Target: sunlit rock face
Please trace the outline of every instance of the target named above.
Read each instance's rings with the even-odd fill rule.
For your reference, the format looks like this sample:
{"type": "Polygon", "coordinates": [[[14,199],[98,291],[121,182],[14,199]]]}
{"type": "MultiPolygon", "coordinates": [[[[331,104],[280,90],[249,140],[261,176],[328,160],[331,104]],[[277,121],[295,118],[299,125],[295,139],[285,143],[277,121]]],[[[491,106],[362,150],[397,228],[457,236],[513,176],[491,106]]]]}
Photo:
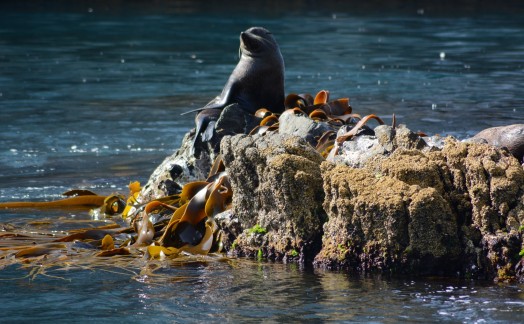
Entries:
{"type": "Polygon", "coordinates": [[[236,240],[240,253],[246,255],[254,255],[261,249],[262,255],[273,259],[294,258],[312,258],[312,253],[317,252],[322,225],[326,219],[322,204],[324,197],[320,165],[323,159],[308,143],[296,136],[284,134],[269,134],[265,136],[257,135],[252,136],[240,135],[224,138],[221,145],[221,151],[233,190],[233,202],[232,213],[238,218],[244,229],[236,240]],[[253,226],[262,230],[256,231],[252,230],[253,226]]]}
{"type": "Polygon", "coordinates": [[[391,155],[373,159],[361,169],[327,163],[322,164],[325,195],[324,207],[330,219],[324,226],[323,248],[314,261],[319,266],[366,271],[384,271],[402,273],[441,274],[451,275],[455,273],[504,279],[515,275],[522,242],[519,226],[524,222],[524,172],[519,162],[508,152],[486,144],[462,143],[449,138],[441,151],[425,152],[415,149],[398,149],[391,155]]]}

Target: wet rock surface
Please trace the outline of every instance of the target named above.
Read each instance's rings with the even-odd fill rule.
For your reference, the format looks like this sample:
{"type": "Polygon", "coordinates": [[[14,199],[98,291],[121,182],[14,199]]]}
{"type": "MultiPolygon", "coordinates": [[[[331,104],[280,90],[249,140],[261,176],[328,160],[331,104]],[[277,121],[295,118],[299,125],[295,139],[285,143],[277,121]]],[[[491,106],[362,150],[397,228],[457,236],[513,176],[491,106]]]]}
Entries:
{"type": "MultiPolygon", "coordinates": [[[[219,119],[216,131],[221,139],[220,149],[233,191],[232,209],[216,216],[225,251],[233,255],[312,263],[316,266],[365,273],[376,272],[406,274],[461,276],[476,278],[524,280],[524,266],[519,253],[523,249],[522,228],[524,221],[524,171],[519,161],[505,148],[498,148],[484,139],[474,139],[462,142],[450,137],[420,137],[404,126],[394,128],[383,125],[343,143],[341,150],[332,161],[326,161],[312,146],[329,126],[316,121],[300,122],[301,115],[280,120],[282,130],[261,135],[243,135],[225,136],[237,132],[245,133],[256,121],[248,117],[219,119]]],[[[188,144],[192,139],[189,133],[178,152],[164,162],[152,176],[142,196],[147,197],[161,196],[185,182],[205,178],[218,148],[207,147],[199,160],[188,155],[188,144]]],[[[233,108],[223,116],[238,116],[233,108]]]]}

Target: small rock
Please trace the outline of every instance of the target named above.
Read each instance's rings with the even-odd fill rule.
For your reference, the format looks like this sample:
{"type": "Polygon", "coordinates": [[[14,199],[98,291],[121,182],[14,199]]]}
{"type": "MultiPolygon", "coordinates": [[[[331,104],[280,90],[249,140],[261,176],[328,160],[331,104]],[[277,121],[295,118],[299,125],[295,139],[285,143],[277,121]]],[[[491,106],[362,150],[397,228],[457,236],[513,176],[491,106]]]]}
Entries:
{"type": "Polygon", "coordinates": [[[301,115],[297,115],[290,113],[285,113],[280,116],[279,121],[279,134],[287,134],[294,135],[300,137],[304,139],[310,144],[314,147],[316,146],[319,138],[327,131],[333,130],[335,129],[325,122],[315,121],[308,117],[301,115]]]}
{"type": "Polygon", "coordinates": [[[495,146],[500,148],[505,147],[518,159],[522,162],[524,155],[524,124],[513,124],[513,125],[494,127],[486,129],[480,132],[473,137],[473,139],[483,139],[487,141],[487,143],[495,146]]]}

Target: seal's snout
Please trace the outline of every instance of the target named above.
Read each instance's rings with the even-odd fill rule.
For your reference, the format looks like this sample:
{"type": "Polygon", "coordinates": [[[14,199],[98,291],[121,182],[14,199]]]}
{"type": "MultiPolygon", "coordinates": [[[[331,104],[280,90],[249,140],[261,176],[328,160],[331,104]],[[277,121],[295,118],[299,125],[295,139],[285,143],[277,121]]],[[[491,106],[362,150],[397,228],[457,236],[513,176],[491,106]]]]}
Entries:
{"type": "Polygon", "coordinates": [[[240,33],[240,40],[245,43],[250,41],[250,37],[251,39],[249,32],[244,31],[240,33]]]}
{"type": "Polygon", "coordinates": [[[253,51],[257,51],[260,46],[259,47],[259,42],[260,42],[255,35],[252,34],[248,31],[244,31],[246,32],[241,32],[240,37],[241,44],[247,49],[253,51]]]}

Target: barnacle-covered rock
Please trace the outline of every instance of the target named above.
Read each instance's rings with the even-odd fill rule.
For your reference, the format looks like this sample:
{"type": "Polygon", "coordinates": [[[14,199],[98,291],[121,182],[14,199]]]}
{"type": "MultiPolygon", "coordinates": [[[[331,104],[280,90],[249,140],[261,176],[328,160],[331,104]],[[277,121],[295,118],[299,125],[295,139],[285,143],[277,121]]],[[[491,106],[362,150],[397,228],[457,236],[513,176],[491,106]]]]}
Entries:
{"type": "Polygon", "coordinates": [[[300,256],[304,258],[311,257],[317,251],[322,224],[325,220],[325,214],[322,208],[323,194],[320,164],[323,159],[310,145],[298,137],[285,134],[268,134],[264,136],[258,135],[240,135],[224,138],[221,145],[221,151],[233,191],[232,214],[237,217],[244,231],[235,239],[237,250],[241,254],[254,256],[260,253],[265,257],[280,259],[300,256]]]}
{"type": "Polygon", "coordinates": [[[343,268],[355,271],[393,271],[402,272],[413,270],[430,273],[437,271],[443,266],[454,266],[460,254],[456,221],[447,202],[434,188],[421,189],[418,185],[411,185],[397,179],[364,169],[357,169],[341,165],[336,165],[326,162],[322,166],[326,196],[324,207],[330,218],[324,226],[323,248],[314,261],[317,265],[332,268],[343,268]]]}
{"type": "Polygon", "coordinates": [[[455,274],[472,275],[502,279],[514,278],[518,273],[519,252],[522,247],[522,235],[518,227],[524,223],[524,171],[518,161],[506,151],[486,144],[464,143],[448,137],[442,150],[438,151],[397,148],[390,156],[372,159],[361,169],[327,163],[322,164],[322,172],[326,196],[324,207],[330,219],[324,226],[323,248],[315,259],[315,264],[331,268],[345,268],[361,271],[415,272],[430,274],[455,274]]]}

